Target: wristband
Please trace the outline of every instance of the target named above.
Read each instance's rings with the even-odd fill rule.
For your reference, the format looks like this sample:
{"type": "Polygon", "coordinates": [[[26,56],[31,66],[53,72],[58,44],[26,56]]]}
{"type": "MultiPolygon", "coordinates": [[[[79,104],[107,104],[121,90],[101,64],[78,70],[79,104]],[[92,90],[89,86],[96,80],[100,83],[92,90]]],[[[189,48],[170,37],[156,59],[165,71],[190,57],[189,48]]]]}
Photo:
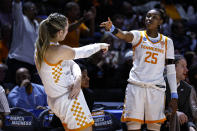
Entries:
{"type": "Polygon", "coordinates": [[[110,29],[111,34],[115,29],[115,25],[114,27],[113,23],[110,29]]]}
{"type": "Polygon", "coordinates": [[[178,99],[178,94],[176,93],[171,93],[171,99],[174,98],[178,99]]]}
{"type": "Polygon", "coordinates": [[[112,33],[114,35],[116,35],[118,33],[118,29],[116,27],[112,33]]]}

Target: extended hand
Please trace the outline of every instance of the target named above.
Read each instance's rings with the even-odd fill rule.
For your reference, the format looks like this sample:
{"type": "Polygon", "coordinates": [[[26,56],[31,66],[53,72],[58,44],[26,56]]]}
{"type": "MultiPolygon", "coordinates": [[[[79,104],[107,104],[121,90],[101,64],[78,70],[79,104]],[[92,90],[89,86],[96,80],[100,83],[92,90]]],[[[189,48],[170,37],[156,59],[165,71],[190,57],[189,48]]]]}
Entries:
{"type": "Polygon", "coordinates": [[[107,52],[110,45],[111,44],[103,43],[99,43],[102,51],[105,53],[107,52]]]}
{"type": "Polygon", "coordinates": [[[78,94],[80,93],[81,87],[81,80],[82,79],[78,78],[75,83],[75,84],[69,87],[70,92],[68,98],[71,99],[77,98],[78,94]]]}
{"type": "Polygon", "coordinates": [[[104,27],[106,31],[110,31],[111,28],[113,23],[112,22],[108,16],[108,21],[104,22],[103,21],[100,25],[100,27],[104,27]]]}

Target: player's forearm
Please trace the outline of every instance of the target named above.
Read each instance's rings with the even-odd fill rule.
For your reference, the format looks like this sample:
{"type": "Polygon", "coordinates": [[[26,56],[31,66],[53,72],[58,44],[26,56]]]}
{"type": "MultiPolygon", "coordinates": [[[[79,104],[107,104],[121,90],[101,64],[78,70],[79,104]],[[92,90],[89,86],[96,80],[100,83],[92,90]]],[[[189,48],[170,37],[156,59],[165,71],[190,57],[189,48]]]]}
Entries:
{"type": "Polygon", "coordinates": [[[178,98],[177,91],[177,84],[176,75],[175,64],[170,64],[166,66],[167,70],[167,77],[171,92],[171,98],[178,98]]]}
{"type": "Polygon", "coordinates": [[[133,35],[131,32],[127,31],[121,31],[123,30],[116,28],[113,24],[110,30],[111,33],[120,39],[121,39],[127,42],[131,42],[132,41],[134,36],[133,35]]]}
{"type": "Polygon", "coordinates": [[[86,58],[92,55],[97,52],[101,49],[101,45],[99,44],[89,44],[91,45],[87,45],[79,48],[74,48],[75,52],[75,59],[84,58],[86,58]]]}
{"type": "Polygon", "coordinates": [[[117,37],[120,39],[121,39],[127,42],[131,42],[133,37],[132,37],[131,33],[127,31],[123,31],[119,29],[118,28],[118,33],[114,35],[117,37]]]}

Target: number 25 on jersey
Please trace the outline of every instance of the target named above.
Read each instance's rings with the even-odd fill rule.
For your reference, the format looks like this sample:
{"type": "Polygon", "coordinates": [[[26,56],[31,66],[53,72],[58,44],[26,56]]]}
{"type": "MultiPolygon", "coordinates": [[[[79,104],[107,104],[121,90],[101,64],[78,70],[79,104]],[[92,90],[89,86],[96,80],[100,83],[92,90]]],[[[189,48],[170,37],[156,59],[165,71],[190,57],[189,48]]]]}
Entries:
{"type": "Polygon", "coordinates": [[[146,52],[147,56],[145,58],[145,62],[153,64],[157,64],[157,59],[158,53],[154,53],[149,51],[146,52]]]}

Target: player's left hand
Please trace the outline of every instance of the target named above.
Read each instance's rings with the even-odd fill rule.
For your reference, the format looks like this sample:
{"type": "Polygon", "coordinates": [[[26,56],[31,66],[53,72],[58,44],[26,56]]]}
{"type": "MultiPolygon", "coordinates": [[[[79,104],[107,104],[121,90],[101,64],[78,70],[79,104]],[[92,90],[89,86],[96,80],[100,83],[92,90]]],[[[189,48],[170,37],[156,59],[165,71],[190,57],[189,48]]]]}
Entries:
{"type": "Polygon", "coordinates": [[[69,87],[70,92],[68,97],[69,99],[73,99],[77,98],[78,94],[80,93],[81,87],[81,78],[78,78],[75,82],[75,84],[69,87]]]}
{"type": "Polygon", "coordinates": [[[107,52],[110,45],[111,44],[103,43],[96,43],[101,45],[100,46],[100,47],[104,54],[105,53],[107,52]]]}
{"type": "Polygon", "coordinates": [[[174,98],[172,98],[169,104],[169,109],[170,107],[172,111],[172,115],[174,115],[176,112],[178,108],[178,104],[176,103],[178,103],[178,99],[174,98]]]}

